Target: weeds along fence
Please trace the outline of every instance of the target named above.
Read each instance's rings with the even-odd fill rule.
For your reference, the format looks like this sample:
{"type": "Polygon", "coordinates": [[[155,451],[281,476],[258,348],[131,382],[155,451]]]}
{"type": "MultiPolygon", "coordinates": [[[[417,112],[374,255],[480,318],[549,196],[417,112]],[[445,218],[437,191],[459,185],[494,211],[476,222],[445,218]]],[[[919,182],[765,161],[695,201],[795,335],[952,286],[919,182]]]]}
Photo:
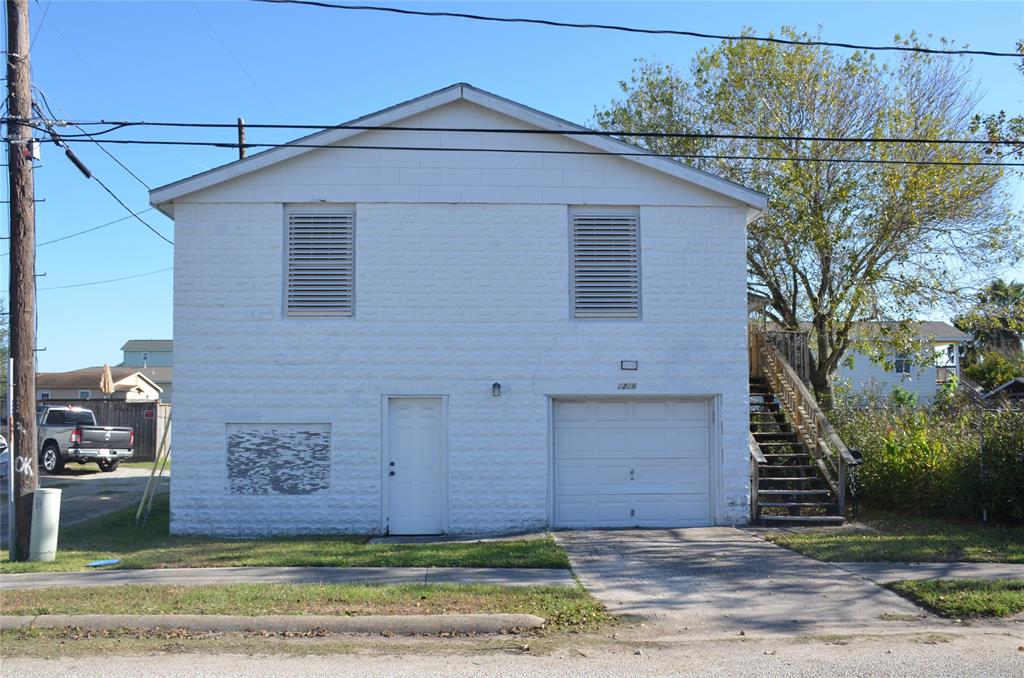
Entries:
{"type": "Polygon", "coordinates": [[[866,505],[910,514],[1004,521],[1024,521],[1024,407],[1008,403],[993,404],[971,398],[964,393],[955,393],[928,406],[898,406],[877,402],[870,406],[863,402],[840,401],[832,413],[833,422],[848,445],[862,451],[863,462],[858,475],[860,495],[866,505]]]}
{"type": "Polygon", "coordinates": [[[131,426],[135,433],[135,450],[133,461],[151,461],[155,459],[157,448],[162,438],[170,415],[171,407],[170,403],[85,400],[61,400],[40,401],[41,405],[62,406],[69,405],[81,407],[92,410],[100,426],[131,426]]]}

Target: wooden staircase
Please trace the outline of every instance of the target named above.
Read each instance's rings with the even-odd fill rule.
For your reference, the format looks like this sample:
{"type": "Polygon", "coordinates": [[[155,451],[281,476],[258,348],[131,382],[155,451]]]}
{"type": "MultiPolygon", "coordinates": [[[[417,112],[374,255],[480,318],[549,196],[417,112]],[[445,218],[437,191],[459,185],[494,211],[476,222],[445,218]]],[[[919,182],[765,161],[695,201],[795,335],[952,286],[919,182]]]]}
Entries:
{"type": "Polygon", "coordinates": [[[756,499],[753,508],[755,522],[773,525],[842,525],[845,519],[839,511],[837,499],[823,474],[785,415],[767,380],[762,377],[752,377],[750,381],[750,428],[753,446],[758,449],[763,460],[758,462],[753,470],[755,474],[756,499]]]}
{"type": "Polygon", "coordinates": [[[859,455],[849,450],[835,432],[810,391],[781,353],[758,330],[750,328],[750,431],[749,446],[751,462],[751,519],[753,523],[780,525],[842,525],[845,521],[847,473],[860,462],[859,455]]]}

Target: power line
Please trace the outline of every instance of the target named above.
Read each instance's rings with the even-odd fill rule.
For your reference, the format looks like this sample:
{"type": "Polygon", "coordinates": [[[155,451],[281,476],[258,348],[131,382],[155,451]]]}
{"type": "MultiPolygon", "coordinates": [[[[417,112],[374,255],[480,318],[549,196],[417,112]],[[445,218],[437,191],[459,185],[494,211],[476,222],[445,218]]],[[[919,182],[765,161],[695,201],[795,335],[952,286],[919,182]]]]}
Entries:
{"type": "Polygon", "coordinates": [[[173,270],[173,266],[144,273],[110,279],[80,283],[65,285],[39,288],[40,291],[66,289],[105,284],[150,276],[173,270]]]}
{"type": "Polygon", "coordinates": [[[724,35],[672,29],[661,29],[641,28],[610,24],[568,22],[544,19],[503,17],[456,12],[416,10],[393,7],[339,4],[312,0],[249,0],[262,3],[299,5],[337,10],[377,12],[411,16],[464,19],[478,21],[517,24],[531,24],[562,28],[606,30],[638,34],[667,35],[734,41],[750,41],[803,46],[823,46],[872,51],[910,52],[945,55],[969,55],[1020,58],[1024,55],[1016,52],[1003,52],[986,50],[958,49],[947,50],[913,46],[877,46],[818,40],[801,41],[782,38],[747,35],[724,35]]]}
{"type": "Polygon", "coordinates": [[[103,80],[92,67],[84,57],[74,46],[64,33],[60,29],[54,21],[52,17],[48,17],[48,11],[44,17],[69,48],[83,64],[86,68],[97,81],[102,84],[103,80]]]}
{"type": "Polygon", "coordinates": [[[190,3],[202,20],[220,43],[224,49],[249,80],[255,89],[282,119],[285,118],[283,114],[261,87],[258,81],[252,76],[243,63],[234,53],[227,44],[213,25],[202,12],[199,7],[194,1],[190,3]]]}
{"type": "MultiPolygon", "coordinates": [[[[577,150],[447,147],[362,145],[350,145],[340,146],[328,144],[288,143],[245,143],[246,148],[301,148],[347,150],[381,150],[445,152],[478,152],[549,155],[580,155],[663,158],[746,160],[753,161],[816,162],[869,164],[959,166],[1024,167],[1024,162],[958,161],[855,158],[825,158],[819,157],[722,154],[700,154],[610,151],[589,151],[577,150]]],[[[236,149],[239,145],[235,142],[123,139],[109,139],[104,142],[110,144],[143,145],[192,146],[236,149]]],[[[73,138],[65,140],[69,143],[89,142],[88,139],[73,138]]],[[[44,138],[43,143],[53,143],[44,138]]]]}
{"type": "MultiPolygon", "coordinates": [[[[93,179],[117,202],[137,220],[145,226],[158,237],[173,246],[173,241],[167,238],[155,228],[143,219],[122,200],[101,180],[84,165],[71,150],[63,139],[49,126],[43,129],[33,125],[33,128],[41,131],[48,132],[51,138],[43,142],[47,141],[65,149],[65,153],[68,158],[82,173],[88,179],[93,179]]],[[[89,138],[88,140],[96,144],[95,139],[89,138]]],[[[80,138],[73,141],[85,141],[80,138]]],[[[38,106],[33,104],[38,111],[38,106]]]]}
{"type": "Polygon", "coordinates": [[[86,133],[86,136],[110,158],[144,187],[148,190],[152,190],[151,186],[130,169],[119,159],[107,149],[97,140],[90,135],[82,128],[76,125],[74,126],[86,133]]]}
{"type": "Polygon", "coordinates": [[[174,242],[166,237],[154,227],[144,220],[123,201],[93,173],[92,177],[105,191],[137,220],[145,226],[158,237],[173,246],[174,242]]]}
{"type": "MultiPolygon", "coordinates": [[[[143,186],[148,190],[153,190],[149,185],[107,149],[91,134],[78,124],[70,123],[90,139],[111,159],[143,186]]],[[[56,118],[45,93],[37,85],[34,88],[40,96],[47,111],[52,118],[56,118]]],[[[51,126],[45,122],[44,123],[47,127],[51,126]]]]}
{"type": "MultiPolygon", "coordinates": [[[[611,130],[555,130],[549,129],[406,126],[344,124],[326,125],[273,123],[246,123],[246,129],[306,129],[330,131],[335,130],[482,133],[495,134],[552,135],[684,139],[710,139],[844,143],[942,144],[961,145],[1024,145],[1024,140],[993,140],[987,139],[891,137],[857,137],[794,135],[770,135],[703,132],[678,132],[611,130]]],[[[219,129],[236,129],[237,123],[167,121],[72,121],[57,119],[55,115],[53,119],[26,121],[9,119],[21,123],[39,123],[57,126],[75,126],[105,125],[111,128],[98,132],[87,132],[83,129],[83,134],[60,135],[67,140],[85,136],[99,136],[130,127],[153,127],[219,129]]]]}
{"type": "MultiPolygon", "coordinates": [[[[40,242],[36,244],[36,248],[60,242],[123,222],[134,218],[133,214],[124,217],[92,227],[68,234],[51,240],[40,242]]],[[[153,210],[156,208],[151,207],[137,211],[137,214],[142,214],[153,210]]],[[[0,257],[7,256],[8,252],[4,252],[0,257]]]]}
{"type": "MultiPolygon", "coordinates": [[[[31,39],[29,47],[29,53],[31,54],[34,46],[42,30],[46,20],[53,1],[54,0],[49,0],[44,9],[42,17],[37,27],[35,35],[31,39]]],[[[40,0],[36,0],[36,4],[42,6],[40,0]]]]}

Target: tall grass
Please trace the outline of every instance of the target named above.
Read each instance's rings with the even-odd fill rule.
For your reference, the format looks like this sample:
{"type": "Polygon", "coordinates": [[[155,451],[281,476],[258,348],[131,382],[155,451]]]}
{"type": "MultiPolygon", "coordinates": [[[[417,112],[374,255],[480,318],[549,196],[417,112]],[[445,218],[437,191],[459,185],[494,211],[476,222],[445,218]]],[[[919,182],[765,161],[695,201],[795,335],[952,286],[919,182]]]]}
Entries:
{"type": "Polygon", "coordinates": [[[977,518],[985,512],[991,520],[1024,521],[1024,409],[1007,406],[982,411],[957,395],[946,395],[927,407],[846,397],[838,400],[831,416],[834,425],[846,444],[861,451],[865,459],[858,473],[858,490],[865,504],[878,508],[927,516],[977,518]]]}

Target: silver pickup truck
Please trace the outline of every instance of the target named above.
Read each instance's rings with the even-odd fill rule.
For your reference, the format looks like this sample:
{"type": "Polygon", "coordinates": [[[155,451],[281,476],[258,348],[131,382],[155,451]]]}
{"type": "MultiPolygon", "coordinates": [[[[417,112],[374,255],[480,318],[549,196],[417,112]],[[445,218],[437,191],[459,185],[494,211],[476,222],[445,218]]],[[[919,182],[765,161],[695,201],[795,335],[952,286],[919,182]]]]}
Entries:
{"type": "Polygon", "coordinates": [[[131,427],[98,426],[92,410],[76,407],[40,407],[38,417],[39,466],[49,474],[59,474],[67,462],[87,463],[96,461],[101,471],[108,472],[114,471],[122,460],[133,457],[134,432],[131,427]]]}

